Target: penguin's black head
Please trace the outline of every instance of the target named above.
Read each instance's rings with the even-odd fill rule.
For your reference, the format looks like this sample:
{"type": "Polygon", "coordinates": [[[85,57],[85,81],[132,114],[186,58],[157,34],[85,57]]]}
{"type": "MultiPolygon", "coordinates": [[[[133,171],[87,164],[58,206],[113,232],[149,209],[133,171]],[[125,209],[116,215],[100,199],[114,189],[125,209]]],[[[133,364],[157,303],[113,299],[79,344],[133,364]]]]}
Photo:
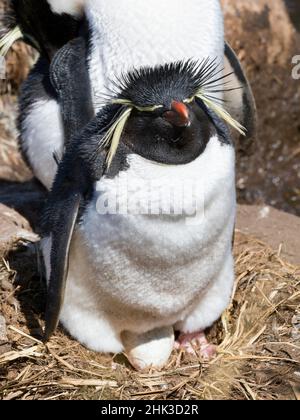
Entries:
{"type": "Polygon", "coordinates": [[[215,60],[205,60],[201,64],[191,61],[174,63],[152,68],[143,68],[122,76],[115,85],[119,91],[115,93],[115,99],[111,101],[121,107],[118,111],[121,115],[129,109],[121,140],[131,152],[156,162],[176,165],[189,163],[197,158],[205,149],[210,139],[216,134],[223,143],[230,143],[229,131],[216,111],[222,109],[216,104],[217,99],[212,95],[221,91],[220,85],[224,76],[219,74],[222,72],[215,60]],[[212,108],[207,105],[212,104],[212,108]]]}

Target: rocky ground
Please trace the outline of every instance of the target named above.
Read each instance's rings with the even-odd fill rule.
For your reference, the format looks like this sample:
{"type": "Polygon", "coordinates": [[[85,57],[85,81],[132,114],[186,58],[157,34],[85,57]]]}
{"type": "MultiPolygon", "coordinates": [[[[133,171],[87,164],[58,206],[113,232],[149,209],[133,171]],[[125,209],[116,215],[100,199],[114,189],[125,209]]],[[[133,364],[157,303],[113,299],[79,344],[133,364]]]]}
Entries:
{"type": "MultiPolygon", "coordinates": [[[[60,330],[47,347],[40,343],[45,297],[45,286],[35,230],[40,209],[46,197],[45,191],[33,178],[18,152],[15,121],[16,109],[16,97],[19,85],[34,60],[33,51],[21,44],[15,46],[8,59],[9,80],[1,84],[0,117],[0,399],[97,399],[101,398],[174,399],[300,399],[300,223],[300,174],[299,158],[300,154],[300,82],[291,78],[291,56],[300,53],[300,8],[297,0],[266,0],[246,1],[222,0],[226,17],[227,37],[237,51],[247,70],[257,99],[259,122],[258,138],[251,155],[238,149],[238,188],[240,205],[236,230],[235,252],[237,278],[231,306],[220,321],[209,333],[212,341],[218,345],[218,357],[208,365],[197,357],[191,359],[179,352],[174,352],[170,365],[164,371],[145,374],[134,373],[122,356],[106,357],[89,352],[60,330]]],[[[4,2],[0,0],[0,12],[4,2]]]]}

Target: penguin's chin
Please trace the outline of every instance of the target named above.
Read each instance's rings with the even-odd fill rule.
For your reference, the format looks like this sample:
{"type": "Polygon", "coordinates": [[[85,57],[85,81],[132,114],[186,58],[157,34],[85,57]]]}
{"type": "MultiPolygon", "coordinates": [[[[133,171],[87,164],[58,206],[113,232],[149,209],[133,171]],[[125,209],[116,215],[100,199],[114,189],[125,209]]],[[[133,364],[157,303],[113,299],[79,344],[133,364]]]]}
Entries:
{"type": "Polygon", "coordinates": [[[134,114],[129,120],[125,130],[122,142],[129,148],[131,152],[151,161],[162,164],[173,165],[183,165],[191,163],[199,157],[205,150],[210,139],[215,133],[215,129],[208,118],[204,115],[200,114],[200,120],[195,112],[190,112],[190,125],[186,127],[175,127],[160,116],[134,114]]]}

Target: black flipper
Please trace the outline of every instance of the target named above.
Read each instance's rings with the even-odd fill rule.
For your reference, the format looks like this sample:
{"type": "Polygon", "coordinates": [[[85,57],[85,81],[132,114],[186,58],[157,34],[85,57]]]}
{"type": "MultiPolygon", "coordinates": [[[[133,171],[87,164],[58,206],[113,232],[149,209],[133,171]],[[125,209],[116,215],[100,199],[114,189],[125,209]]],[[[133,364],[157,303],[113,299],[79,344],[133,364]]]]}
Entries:
{"type": "Polygon", "coordinates": [[[65,139],[65,145],[86,126],[86,125],[94,116],[94,109],[92,101],[91,87],[87,64],[86,60],[87,56],[87,40],[82,36],[71,41],[61,48],[55,55],[51,64],[50,71],[51,82],[57,93],[63,120],[65,139]]]}
{"type": "Polygon", "coordinates": [[[256,138],[257,132],[257,119],[256,104],[251,87],[240,62],[235,53],[228,43],[225,44],[225,74],[233,73],[230,77],[230,86],[242,88],[226,91],[224,95],[225,102],[225,106],[231,116],[241,123],[247,129],[246,136],[241,138],[240,143],[241,148],[245,150],[251,145],[256,138]]]}
{"type": "Polygon", "coordinates": [[[56,209],[57,213],[56,221],[51,231],[51,237],[52,241],[51,248],[51,273],[49,281],[45,319],[45,327],[44,342],[48,341],[58,325],[61,308],[63,304],[69,265],[69,255],[70,247],[77,219],[82,198],[81,194],[76,191],[65,191],[68,195],[64,197],[60,200],[58,208],[56,209]]]}
{"type": "Polygon", "coordinates": [[[72,140],[74,136],[78,135],[94,116],[94,110],[92,102],[90,84],[86,61],[87,48],[85,38],[81,37],[69,42],[56,53],[50,68],[50,77],[61,107],[65,134],[65,145],[66,151],[65,158],[59,166],[57,175],[47,204],[44,216],[44,233],[52,239],[50,263],[51,267],[45,319],[46,323],[44,340],[48,341],[58,324],[61,309],[63,302],[68,273],[69,251],[80,208],[86,193],[86,187],[89,183],[85,177],[87,173],[85,168],[80,159],[73,152],[72,140]]]}

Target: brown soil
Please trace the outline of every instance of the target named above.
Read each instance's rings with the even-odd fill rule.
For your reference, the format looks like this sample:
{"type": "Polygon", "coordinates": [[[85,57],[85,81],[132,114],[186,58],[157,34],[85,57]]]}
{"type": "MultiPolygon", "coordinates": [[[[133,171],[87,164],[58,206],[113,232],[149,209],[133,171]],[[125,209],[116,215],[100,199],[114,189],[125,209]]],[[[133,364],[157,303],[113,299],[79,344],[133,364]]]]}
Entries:
{"type": "Polygon", "coordinates": [[[300,54],[300,2],[296,0],[258,0],[254,1],[242,0],[222,0],[225,12],[227,37],[233,47],[237,52],[246,70],[252,85],[257,103],[259,124],[258,129],[258,140],[254,147],[252,157],[239,155],[238,166],[238,185],[240,202],[249,204],[258,203],[267,203],[285,211],[300,215],[300,80],[292,80],[292,57],[300,54]]]}

